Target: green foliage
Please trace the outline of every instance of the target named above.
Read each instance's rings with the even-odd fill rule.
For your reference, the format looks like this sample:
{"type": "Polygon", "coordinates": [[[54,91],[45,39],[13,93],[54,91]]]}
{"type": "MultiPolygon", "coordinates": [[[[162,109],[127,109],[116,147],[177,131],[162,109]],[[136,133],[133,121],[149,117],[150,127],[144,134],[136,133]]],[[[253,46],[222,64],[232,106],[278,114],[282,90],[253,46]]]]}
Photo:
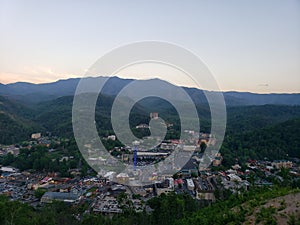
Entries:
{"type": "Polygon", "coordinates": [[[49,172],[59,172],[63,176],[70,176],[69,170],[77,168],[81,169],[85,176],[90,168],[83,158],[78,149],[75,141],[76,140],[72,139],[67,141],[61,141],[61,144],[56,146],[57,151],[53,153],[48,152],[48,148],[44,146],[38,145],[32,147],[31,149],[23,148],[20,149],[20,154],[16,157],[11,154],[9,154],[0,157],[0,164],[7,166],[8,165],[14,166],[22,171],[27,170],[31,170],[49,172]],[[70,158],[67,160],[62,160],[62,157],[66,157],[65,156],[70,158]]]}
{"type": "Polygon", "coordinates": [[[298,214],[298,218],[295,216],[295,214],[290,214],[292,215],[289,215],[288,225],[300,225],[300,218],[298,214]]]}
{"type": "Polygon", "coordinates": [[[29,206],[25,204],[23,204],[17,201],[10,201],[7,199],[2,197],[0,200],[0,224],[7,225],[11,224],[18,225],[37,225],[38,223],[37,217],[32,207],[29,206]]]}
{"type": "Polygon", "coordinates": [[[188,225],[197,224],[205,224],[203,225],[216,224],[222,225],[225,224],[240,224],[245,221],[246,214],[254,208],[263,204],[265,200],[270,199],[290,193],[290,189],[284,188],[275,187],[272,189],[253,189],[249,192],[245,192],[239,195],[231,195],[228,200],[216,203],[208,207],[201,209],[188,218],[184,218],[175,224],[190,224],[188,225]],[[240,206],[245,202],[250,203],[251,208],[247,210],[240,206]],[[235,207],[239,207],[239,210],[231,210],[235,207]]]}
{"type": "MultiPolygon", "coordinates": [[[[186,225],[201,224],[208,225],[215,224],[219,225],[228,224],[240,224],[245,221],[245,216],[253,211],[254,208],[263,205],[266,200],[291,193],[291,189],[275,187],[272,189],[254,189],[248,192],[244,192],[239,195],[231,195],[227,201],[220,201],[204,208],[196,201],[188,195],[178,195],[171,193],[167,195],[163,194],[161,196],[151,199],[147,204],[154,210],[151,214],[144,212],[137,213],[132,209],[128,208],[124,208],[123,213],[115,215],[111,218],[107,216],[90,214],[84,214],[80,221],[76,219],[77,215],[82,213],[89,207],[83,203],[74,207],[61,202],[55,202],[46,205],[41,208],[35,209],[25,204],[15,201],[9,201],[5,196],[0,196],[0,224],[31,225],[87,225],[100,224],[115,225],[119,224],[130,225],[134,224],[153,225],[164,225],[169,224],[186,225]],[[247,203],[248,207],[242,207],[243,203],[247,203]]],[[[276,209],[270,208],[261,208],[257,215],[257,222],[261,221],[265,224],[276,224],[273,217],[276,209]]],[[[118,201],[125,204],[129,201],[128,196],[123,194],[118,197],[118,201]]],[[[289,224],[297,224],[297,218],[292,214],[289,219],[289,224]]]]}
{"type": "Polygon", "coordinates": [[[257,223],[264,222],[264,224],[275,225],[277,224],[275,218],[274,219],[273,215],[276,211],[276,209],[272,207],[267,207],[269,208],[262,207],[258,213],[256,215],[256,220],[255,222],[257,223]]]}
{"type": "Polygon", "coordinates": [[[34,194],[36,198],[41,199],[44,194],[46,193],[46,189],[40,188],[37,189],[37,191],[36,189],[34,194]]]}
{"type": "MultiPolygon", "coordinates": [[[[300,110],[299,106],[265,105],[261,106],[228,107],[228,119],[226,136],[222,148],[222,152],[224,156],[224,164],[229,167],[237,161],[245,162],[249,159],[262,159],[267,156],[270,159],[281,159],[289,156],[296,157],[300,156],[299,147],[299,122],[300,110]]],[[[40,103],[36,105],[31,105],[32,109],[24,106],[17,102],[13,102],[4,98],[0,98],[0,139],[0,143],[15,143],[22,140],[28,140],[30,132],[34,131],[35,124],[39,124],[41,130],[50,130],[53,134],[63,137],[73,138],[72,123],[71,119],[73,96],[66,96],[50,101],[40,103]]],[[[168,129],[166,139],[175,139],[180,137],[180,121],[177,112],[173,106],[164,100],[157,98],[146,98],[136,104],[131,111],[129,120],[133,133],[138,137],[146,136],[150,134],[148,129],[135,129],[134,127],[141,123],[149,123],[149,113],[155,109],[164,120],[174,125],[168,129]]],[[[111,107],[114,100],[113,96],[100,95],[97,104],[95,118],[99,135],[103,137],[108,135],[113,134],[110,116],[111,107]]],[[[196,105],[201,121],[201,130],[209,132],[210,111],[208,105],[196,105]]],[[[121,143],[108,141],[104,141],[109,150],[122,145],[121,143]]],[[[41,168],[37,161],[34,168],[41,168]]],[[[205,145],[201,145],[201,151],[205,149],[205,145]]]]}
{"type": "Polygon", "coordinates": [[[0,97],[0,144],[11,144],[16,143],[23,140],[27,140],[30,138],[30,134],[42,129],[40,125],[39,125],[33,121],[33,117],[35,113],[34,110],[31,109],[19,102],[13,101],[1,96],[0,97]]]}
{"type": "Polygon", "coordinates": [[[236,159],[240,162],[244,162],[250,159],[262,159],[267,158],[270,160],[280,159],[284,159],[290,157],[300,157],[300,135],[299,137],[300,129],[300,119],[293,119],[285,122],[271,127],[257,130],[252,132],[246,133],[237,134],[233,135],[227,134],[224,141],[221,151],[224,156],[224,165],[230,166],[234,164],[236,159]]]}

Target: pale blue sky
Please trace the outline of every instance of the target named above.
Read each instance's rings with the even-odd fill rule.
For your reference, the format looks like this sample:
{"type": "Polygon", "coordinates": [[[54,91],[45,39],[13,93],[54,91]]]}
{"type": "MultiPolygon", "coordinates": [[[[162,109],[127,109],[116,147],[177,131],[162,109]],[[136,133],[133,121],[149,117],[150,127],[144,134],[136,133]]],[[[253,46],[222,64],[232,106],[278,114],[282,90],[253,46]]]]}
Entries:
{"type": "MultiPolygon", "coordinates": [[[[159,40],[178,44],[196,53],[209,68],[214,75],[222,90],[232,90],[258,92],[300,92],[300,0],[294,0],[277,1],[273,0],[258,0],[246,1],[242,0],[204,1],[197,0],[193,1],[172,0],[168,1],[73,1],[28,1],[0,0],[0,83],[8,83],[19,81],[26,81],[38,83],[53,81],[63,78],[83,76],[85,70],[91,66],[99,57],[113,48],[132,42],[146,40],[159,40]]],[[[142,66],[126,71],[133,77],[143,76],[144,71],[142,66]]],[[[169,72],[162,76],[172,76],[169,72]]]]}

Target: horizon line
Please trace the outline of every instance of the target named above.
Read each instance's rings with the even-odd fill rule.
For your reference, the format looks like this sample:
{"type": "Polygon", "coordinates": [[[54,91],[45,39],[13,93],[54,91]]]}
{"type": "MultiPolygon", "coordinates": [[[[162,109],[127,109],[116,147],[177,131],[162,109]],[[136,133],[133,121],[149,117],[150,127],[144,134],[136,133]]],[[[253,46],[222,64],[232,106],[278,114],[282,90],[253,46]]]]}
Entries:
{"type": "Polygon", "coordinates": [[[172,83],[166,80],[164,80],[160,78],[154,78],[156,77],[143,79],[128,78],[124,78],[116,75],[112,76],[107,76],[99,75],[99,76],[79,77],[77,77],[63,78],[47,82],[38,82],[22,81],[18,81],[10,83],[1,83],[0,81],[0,85],[5,85],[3,86],[11,85],[19,83],[24,83],[28,84],[39,85],[55,83],[61,81],[65,81],[74,79],[91,78],[97,78],[101,77],[106,78],[111,78],[115,77],[124,80],[145,80],[143,81],[157,79],[168,82],[176,86],[185,88],[196,89],[206,91],[213,91],[227,93],[234,92],[241,93],[260,94],[300,94],[300,90],[299,92],[255,92],[244,90],[231,90],[233,89],[227,90],[210,90],[200,89],[196,87],[190,86],[183,86],[172,83]]]}

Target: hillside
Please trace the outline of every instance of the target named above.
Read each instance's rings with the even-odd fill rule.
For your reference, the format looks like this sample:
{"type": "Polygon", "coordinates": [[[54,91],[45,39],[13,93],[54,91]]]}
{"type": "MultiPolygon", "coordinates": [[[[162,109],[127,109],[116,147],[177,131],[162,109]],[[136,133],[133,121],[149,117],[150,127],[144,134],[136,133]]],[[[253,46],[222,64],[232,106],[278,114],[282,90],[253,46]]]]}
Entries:
{"type": "MultiPolygon", "coordinates": [[[[299,157],[300,142],[299,138],[300,116],[300,106],[266,105],[262,106],[228,107],[228,120],[225,140],[222,149],[222,153],[226,155],[224,163],[229,165],[233,163],[236,158],[245,161],[250,158],[259,159],[266,157],[273,159],[287,157],[287,155],[294,157],[299,157]]],[[[31,133],[39,131],[49,131],[56,135],[63,137],[73,137],[72,122],[72,108],[73,96],[68,96],[44,102],[28,107],[19,102],[0,97],[0,108],[0,143],[5,144],[11,144],[29,139],[31,133]]],[[[137,103],[131,113],[130,120],[130,124],[134,127],[139,124],[149,122],[149,114],[154,108],[165,121],[175,124],[174,129],[179,130],[179,120],[176,110],[168,103],[162,99],[154,98],[147,98],[137,103]]],[[[96,109],[96,119],[98,130],[103,136],[113,133],[110,121],[110,111],[114,100],[113,96],[100,95],[96,109]]],[[[210,116],[210,112],[207,105],[197,105],[198,112],[201,120],[201,131],[209,132],[210,127],[209,122],[210,116]]]]}
{"type": "Polygon", "coordinates": [[[300,194],[298,190],[289,191],[285,189],[276,189],[253,190],[247,193],[243,193],[238,196],[233,195],[226,201],[221,201],[210,206],[199,210],[192,215],[176,222],[175,224],[182,225],[196,225],[201,224],[206,225],[215,224],[219,225],[228,224],[272,224],[276,225],[287,224],[299,224],[300,213],[298,211],[300,194]]]}
{"type": "Polygon", "coordinates": [[[27,204],[16,201],[11,201],[4,196],[0,196],[0,224],[7,224],[25,225],[38,224],[50,225],[59,224],[85,225],[90,224],[106,224],[113,225],[117,224],[128,225],[136,224],[151,225],[164,225],[168,224],[181,225],[213,225],[253,224],[254,216],[259,224],[292,224],[299,225],[299,216],[299,189],[280,188],[275,187],[272,189],[263,188],[259,189],[253,189],[247,192],[240,193],[239,195],[233,194],[226,200],[217,202],[205,207],[188,195],[171,193],[162,195],[151,199],[146,203],[153,209],[151,213],[144,211],[136,212],[130,208],[125,208],[126,211],[117,215],[105,216],[101,214],[86,214],[79,220],[74,216],[74,212],[79,213],[83,213],[82,206],[78,205],[71,207],[66,207],[66,204],[56,201],[51,204],[47,204],[43,207],[38,207],[35,209],[27,204]],[[14,216],[17,211],[19,216],[14,216]]]}
{"type": "Polygon", "coordinates": [[[254,159],[262,159],[266,158],[270,160],[280,159],[284,158],[293,157],[300,157],[300,116],[298,119],[294,119],[268,127],[245,133],[227,135],[223,144],[221,151],[225,158],[226,159],[224,163],[227,165],[232,165],[237,158],[241,162],[246,162],[249,158],[254,159]]]}
{"type": "Polygon", "coordinates": [[[245,220],[244,225],[256,225],[254,224],[262,225],[267,223],[288,224],[296,224],[296,221],[300,222],[300,193],[294,193],[268,200],[266,203],[259,206],[251,210],[249,209],[250,205],[249,203],[242,206],[244,208],[248,208],[250,213],[247,216],[245,220]]]}
{"type": "MultiPolygon", "coordinates": [[[[267,127],[292,119],[299,118],[300,116],[300,106],[265,105],[262,106],[227,107],[227,134],[238,134],[248,132],[267,127]]],[[[41,103],[37,105],[36,109],[38,113],[35,121],[41,124],[47,129],[51,130],[59,135],[66,134],[66,130],[68,130],[67,134],[69,134],[72,129],[71,122],[71,114],[73,97],[68,96],[66,97],[62,97],[55,100],[41,103]]],[[[180,123],[177,112],[173,106],[164,100],[157,98],[146,98],[136,104],[132,110],[130,118],[132,126],[149,122],[149,113],[155,109],[163,119],[176,125],[180,123]]],[[[110,119],[110,111],[114,100],[114,96],[109,96],[101,95],[98,100],[96,111],[96,119],[99,129],[104,130],[111,130],[110,119]]],[[[210,132],[210,111],[208,105],[196,105],[200,119],[201,125],[201,131],[210,132]]]]}
{"type": "Polygon", "coordinates": [[[241,133],[250,132],[259,129],[274,125],[278,123],[284,122],[291,119],[295,119],[300,117],[300,106],[273,105],[264,105],[262,106],[255,106],[233,107],[228,107],[227,110],[228,117],[227,118],[227,134],[241,133]]]}
{"type": "MultiPolygon", "coordinates": [[[[300,142],[299,138],[300,116],[300,106],[276,105],[257,105],[249,106],[227,107],[227,124],[225,140],[221,150],[225,157],[224,165],[232,165],[236,159],[244,162],[250,158],[257,159],[261,159],[266,157],[272,160],[287,157],[299,157],[300,142]]],[[[72,138],[73,136],[72,123],[72,110],[73,96],[64,96],[55,99],[38,103],[25,105],[25,103],[3,97],[0,98],[0,144],[11,144],[29,139],[31,133],[39,131],[49,131],[58,136],[72,138]]],[[[177,131],[180,129],[180,122],[176,110],[171,104],[160,98],[152,97],[144,99],[136,104],[132,110],[130,116],[130,123],[134,133],[139,135],[134,128],[136,125],[149,122],[149,113],[155,110],[167,122],[175,125],[168,134],[168,138],[179,138],[177,131]]],[[[110,120],[110,112],[115,96],[102,94],[98,99],[95,117],[99,134],[105,136],[113,133],[110,120]]],[[[201,124],[201,131],[210,132],[210,111],[207,104],[196,104],[201,124]]],[[[114,85],[112,91],[108,86],[103,89],[112,94],[128,81],[117,78],[113,79],[120,80],[124,83],[120,83],[110,80],[114,85]]],[[[193,89],[191,96],[195,95],[199,90],[193,89]]],[[[144,131],[142,135],[146,135],[149,133],[144,131]]],[[[19,84],[13,87],[15,88],[19,85],[24,86],[24,84],[19,84]]],[[[160,80],[155,80],[158,85],[160,80]]],[[[44,92],[51,90],[45,89],[44,92]]]]}
{"type": "Polygon", "coordinates": [[[17,102],[13,102],[5,98],[0,96],[0,144],[10,144],[18,142],[23,140],[27,140],[30,138],[30,134],[41,130],[43,128],[32,120],[32,118],[35,113],[34,111],[21,104],[17,102]]]}

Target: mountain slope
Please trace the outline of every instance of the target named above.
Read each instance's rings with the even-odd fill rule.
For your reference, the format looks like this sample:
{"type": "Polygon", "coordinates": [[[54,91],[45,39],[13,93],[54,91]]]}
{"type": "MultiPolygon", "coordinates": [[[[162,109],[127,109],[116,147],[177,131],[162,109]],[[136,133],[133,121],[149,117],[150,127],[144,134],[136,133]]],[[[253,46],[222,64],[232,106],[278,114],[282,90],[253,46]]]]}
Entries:
{"type": "Polygon", "coordinates": [[[290,157],[300,157],[300,116],[298,119],[294,119],[286,121],[282,123],[277,124],[250,132],[246,133],[227,134],[221,150],[222,154],[224,155],[226,160],[224,161],[225,165],[232,165],[237,158],[241,162],[245,162],[251,159],[262,159],[266,158],[270,160],[282,159],[290,157]]]}
{"type": "Polygon", "coordinates": [[[264,105],[260,106],[254,106],[232,107],[227,107],[227,134],[238,133],[243,133],[252,131],[274,125],[278,123],[284,122],[291,119],[295,119],[300,117],[300,106],[273,105],[264,105]]]}
{"type": "MultiPolygon", "coordinates": [[[[33,103],[51,100],[64,96],[69,96],[74,95],[77,86],[81,78],[72,78],[74,79],[61,80],[51,83],[39,84],[35,84],[20,82],[12,84],[0,85],[0,95],[19,100],[29,103],[33,103]]],[[[300,94],[258,94],[243,92],[223,92],[227,106],[263,105],[268,104],[295,105],[300,105],[300,94]]],[[[130,79],[123,79],[116,77],[111,77],[103,87],[102,94],[107,95],[117,95],[121,89],[134,80],[130,79]]],[[[203,91],[195,88],[191,88],[183,87],[197,104],[207,104],[207,101],[203,91]]],[[[160,82],[162,83],[166,81],[156,79],[150,80],[138,80],[141,86],[145,85],[146,86],[153,83],[158,86],[160,82]]],[[[95,78],[83,78],[91,81],[92,84],[96,82],[104,82],[107,77],[97,77],[95,78]]]]}
{"type": "Polygon", "coordinates": [[[237,99],[242,102],[246,105],[260,105],[270,104],[291,105],[299,105],[300,101],[300,94],[259,94],[243,92],[226,92],[225,95],[227,98],[231,97],[237,99]]]}
{"type": "Polygon", "coordinates": [[[29,139],[31,133],[39,131],[43,128],[34,122],[30,119],[34,115],[34,111],[19,103],[11,101],[1,96],[0,97],[0,144],[10,144],[29,139]]]}
{"type": "MultiPolygon", "coordinates": [[[[29,128],[34,131],[37,126],[42,130],[47,130],[52,132],[57,135],[65,135],[69,137],[73,136],[71,120],[73,96],[65,96],[54,100],[42,102],[38,104],[30,105],[31,108],[25,106],[21,103],[7,99],[2,97],[2,103],[0,110],[4,112],[2,116],[2,120],[12,124],[13,130],[15,135],[25,138],[29,131],[21,135],[18,133],[24,133],[22,130],[29,128]],[[19,125],[20,129],[16,129],[19,125]]],[[[232,107],[227,108],[228,113],[227,134],[231,135],[250,132],[261,128],[268,127],[292,119],[300,117],[300,106],[264,105],[266,106],[254,106],[232,107]]],[[[131,113],[130,121],[133,126],[142,123],[149,123],[149,112],[156,111],[168,122],[172,123],[175,125],[179,124],[179,120],[176,109],[163,99],[154,97],[144,99],[136,104],[131,113]]],[[[96,120],[100,131],[111,131],[110,116],[110,112],[115,96],[102,95],[98,100],[96,115],[96,120]]],[[[210,128],[210,111],[208,105],[202,104],[196,105],[200,119],[202,131],[209,132],[210,128]]],[[[7,143],[9,139],[7,135],[2,135],[3,138],[2,143],[7,143]]],[[[4,129],[9,130],[6,125],[2,121],[1,129],[4,133],[4,129]]],[[[12,140],[22,140],[13,138],[9,143],[13,143],[12,140]]],[[[176,129],[180,128],[177,125],[176,129]]],[[[10,132],[9,136],[13,135],[10,132]]]]}

